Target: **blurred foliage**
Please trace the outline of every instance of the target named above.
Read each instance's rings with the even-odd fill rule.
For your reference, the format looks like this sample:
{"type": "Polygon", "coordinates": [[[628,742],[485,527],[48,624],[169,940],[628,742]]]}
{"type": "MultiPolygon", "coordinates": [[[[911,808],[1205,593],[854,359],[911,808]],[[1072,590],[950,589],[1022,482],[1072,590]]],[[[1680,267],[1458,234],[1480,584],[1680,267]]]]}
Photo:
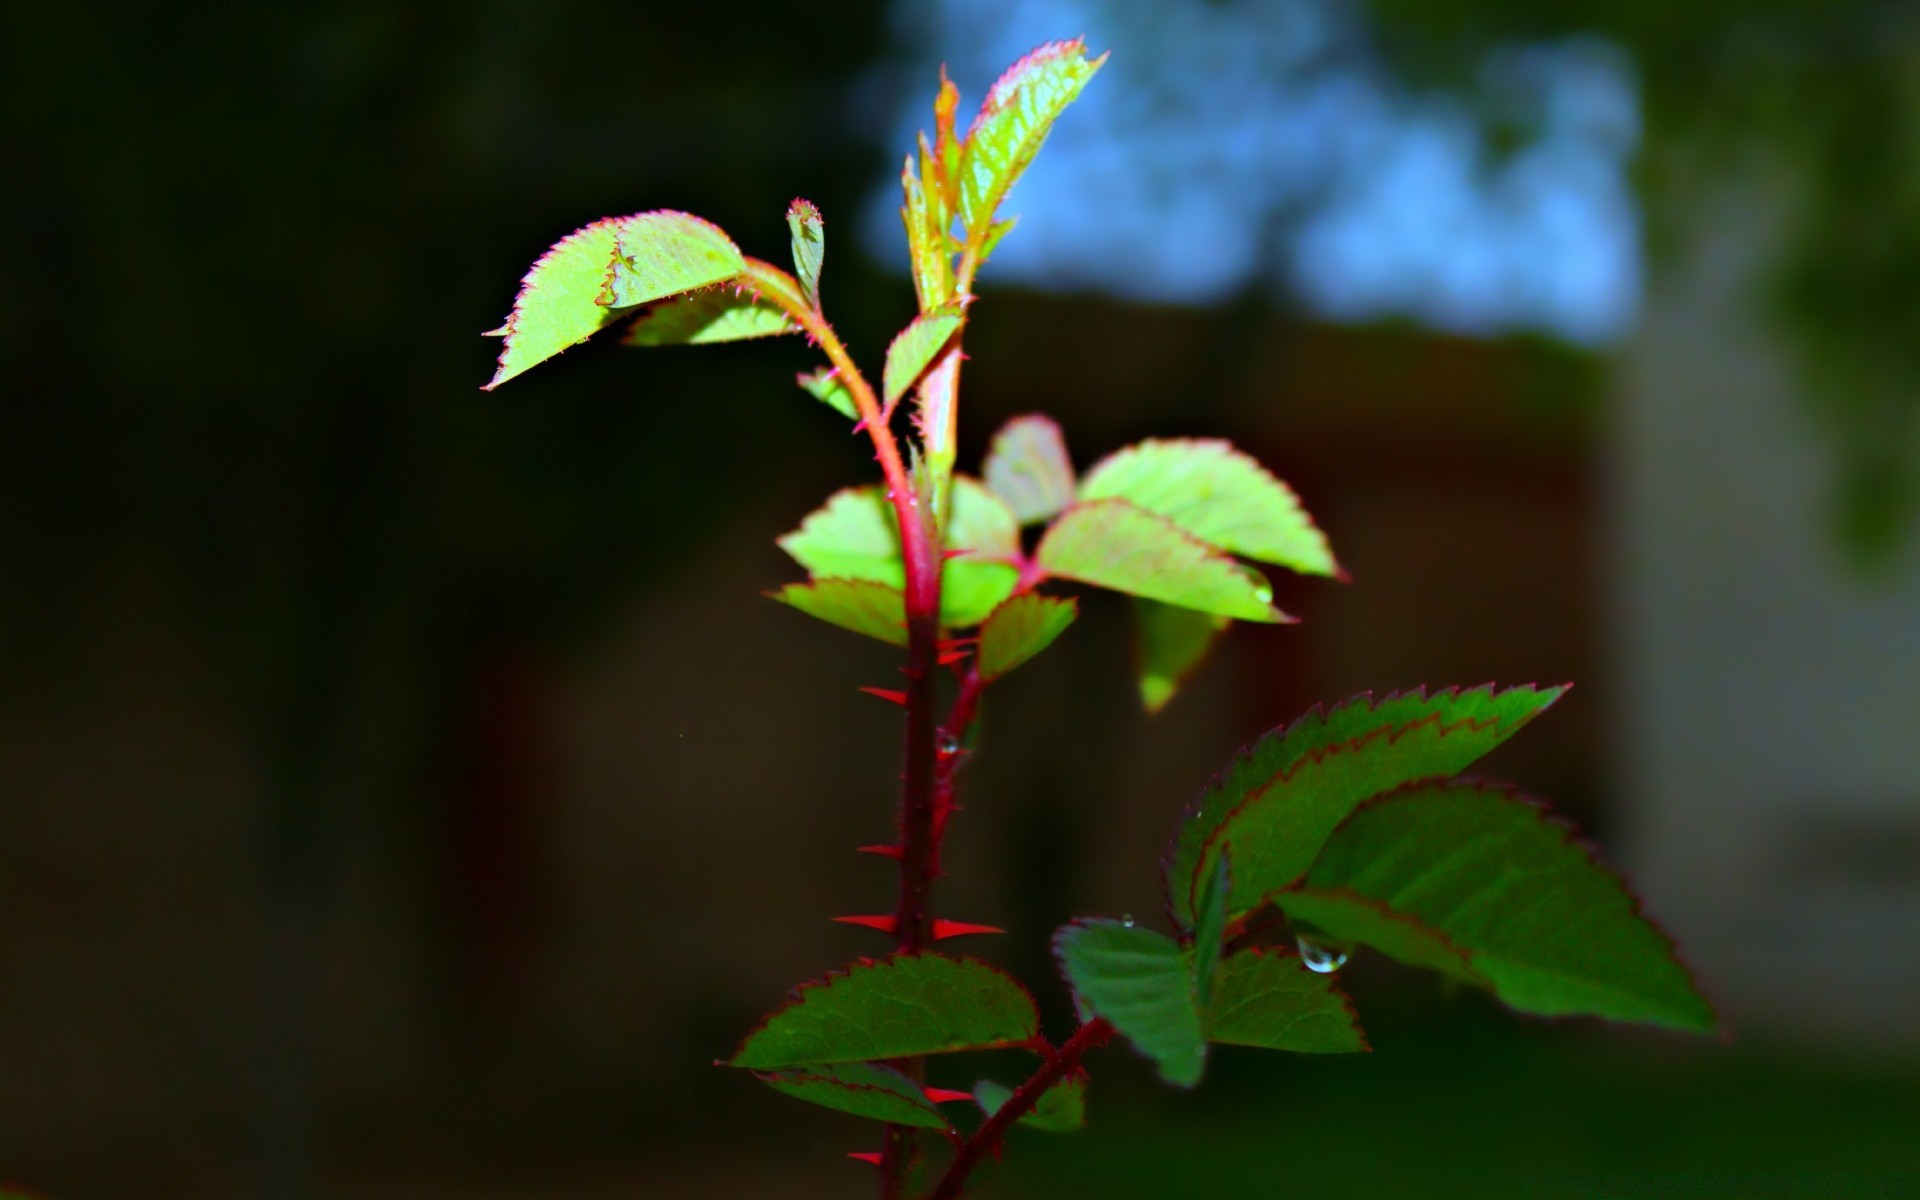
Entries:
{"type": "Polygon", "coordinates": [[[1470,91],[1469,81],[1495,51],[1547,40],[1598,37],[1625,50],[1640,81],[1646,132],[1640,174],[1657,250],[1681,227],[1696,229],[1726,214],[1727,184],[1777,189],[1760,200],[1758,217],[1779,220],[1779,249],[1766,267],[1765,306],[1801,371],[1816,418],[1836,453],[1835,521],[1844,544],[1865,564],[1886,564],[1920,505],[1920,122],[1920,11],[1901,0],[1713,0],[1684,4],[1579,0],[1544,5],[1524,0],[1368,0],[1380,42],[1396,70],[1411,83],[1470,91]]]}

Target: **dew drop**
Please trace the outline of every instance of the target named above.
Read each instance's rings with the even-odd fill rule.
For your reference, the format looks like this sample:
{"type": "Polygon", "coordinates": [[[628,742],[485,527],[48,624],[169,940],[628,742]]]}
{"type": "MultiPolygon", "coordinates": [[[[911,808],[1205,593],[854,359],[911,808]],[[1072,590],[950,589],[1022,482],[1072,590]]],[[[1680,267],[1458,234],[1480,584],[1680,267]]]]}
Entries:
{"type": "Polygon", "coordinates": [[[1135,920],[1131,914],[1127,914],[1122,917],[1121,922],[1124,928],[1132,928],[1135,924],[1135,920]]]}
{"type": "Polygon", "coordinates": [[[1298,951],[1303,964],[1310,970],[1319,973],[1330,973],[1336,971],[1348,961],[1352,949],[1348,945],[1336,943],[1323,944],[1301,934],[1297,939],[1298,951]]]}
{"type": "Polygon", "coordinates": [[[961,747],[959,739],[949,733],[943,732],[938,735],[936,743],[937,751],[944,756],[951,756],[957,754],[961,747]]]}

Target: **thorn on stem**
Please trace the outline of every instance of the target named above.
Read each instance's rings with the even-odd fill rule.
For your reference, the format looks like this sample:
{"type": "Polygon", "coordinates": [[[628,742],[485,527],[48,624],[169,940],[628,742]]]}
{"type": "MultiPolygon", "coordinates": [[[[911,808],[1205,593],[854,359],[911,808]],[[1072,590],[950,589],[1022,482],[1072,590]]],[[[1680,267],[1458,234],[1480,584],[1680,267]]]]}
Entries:
{"type": "Polygon", "coordinates": [[[848,1152],[846,1156],[851,1159],[867,1163],[876,1167],[881,1166],[882,1152],[874,1151],[872,1152],[848,1152]]]}
{"type": "Polygon", "coordinates": [[[904,849],[899,845],[866,845],[857,848],[860,853],[877,855],[898,861],[904,856],[904,849]]]}
{"type": "Polygon", "coordinates": [[[892,934],[896,926],[896,917],[891,915],[853,915],[833,917],[833,922],[870,928],[886,934],[892,934]]]}
{"type": "Polygon", "coordinates": [[[862,687],[858,689],[862,692],[903,707],[907,705],[908,699],[906,691],[892,690],[875,687],[862,687]]]}
{"type": "Polygon", "coordinates": [[[931,937],[936,941],[954,937],[978,934],[1003,934],[1006,930],[988,925],[938,919],[932,922],[931,937]]]}
{"type": "Polygon", "coordinates": [[[971,1092],[928,1086],[922,1089],[927,1099],[936,1103],[940,1103],[964,1101],[973,1101],[975,1096],[971,1092]]]}

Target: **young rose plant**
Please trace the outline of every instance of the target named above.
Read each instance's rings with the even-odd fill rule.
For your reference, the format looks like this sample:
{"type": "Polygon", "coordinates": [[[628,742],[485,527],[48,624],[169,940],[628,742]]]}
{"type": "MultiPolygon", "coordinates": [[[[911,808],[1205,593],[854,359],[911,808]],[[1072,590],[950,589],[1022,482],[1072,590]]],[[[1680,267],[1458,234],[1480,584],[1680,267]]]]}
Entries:
{"type": "Polygon", "coordinates": [[[1564,687],[1419,691],[1316,708],[1243,749],[1180,815],[1162,863],[1169,933],[1124,920],[1081,918],[1055,932],[1052,949],[1078,1009],[1079,1026],[1057,1043],[1044,1034],[1030,992],[993,964],[934,948],[950,938],[1001,931],[936,915],[931,889],[983,692],[1045,650],[1076,618],[1078,601],[1054,586],[1084,584],[1132,597],[1142,701],[1157,710],[1232,621],[1285,622],[1257,563],[1322,577],[1340,575],[1326,540],[1285,484],[1225,441],[1148,439],[1076,473],[1059,428],[1045,416],[1019,417],[999,431],[976,477],[956,472],[955,435],[964,340],[976,274],[1015,222],[998,211],[1058,118],[1103,64],[1074,40],[1043,45],[1006,71],[962,134],[957,88],[942,77],[932,123],[903,168],[904,218],[919,312],[890,343],[876,389],[828,324],[820,300],[825,224],[813,204],[796,199],[787,213],[793,271],[745,255],[720,228],[683,212],[657,211],[596,221],[557,243],[528,273],[505,326],[495,387],[610,325],[624,324],[624,343],[654,347],[802,333],[828,360],[797,383],[871,438],[882,478],[838,492],[778,542],[808,575],[772,595],[808,615],[903,649],[902,687],[864,689],[904,709],[904,768],[896,843],[861,848],[898,862],[893,911],[838,919],[886,934],[892,950],[799,986],[726,1060],[779,1092],[879,1123],[877,1142],[851,1156],[874,1165],[882,1198],[954,1198],[1015,1125],[1061,1133],[1084,1123],[1088,1053],[1117,1037],[1151,1060],[1168,1084],[1197,1085],[1214,1042],[1309,1054],[1366,1050],[1357,1016],[1333,975],[1356,945],[1484,990],[1527,1014],[1595,1016],[1706,1034],[1717,1019],[1631,893],[1543,805],[1509,789],[1455,777],[1550,706],[1564,687]],[[957,1091],[924,1084],[926,1057],[1012,1047],[1035,1056],[1026,1079],[957,1091]],[[911,411],[911,433],[895,430],[903,401],[911,411]]]}

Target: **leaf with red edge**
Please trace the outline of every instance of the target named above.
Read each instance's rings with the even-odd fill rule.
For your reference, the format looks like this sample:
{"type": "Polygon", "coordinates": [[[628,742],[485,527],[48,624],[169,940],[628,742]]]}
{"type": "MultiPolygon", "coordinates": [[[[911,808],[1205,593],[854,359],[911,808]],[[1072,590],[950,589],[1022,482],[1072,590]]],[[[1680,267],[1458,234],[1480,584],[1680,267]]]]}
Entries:
{"type": "Polygon", "coordinates": [[[826,622],[898,646],[907,645],[904,596],[899,589],[867,580],[829,577],[806,583],[793,583],[769,594],[772,598],[826,622]]]}
{"type": "MultiPolygon", "coordinates": [[[[1085,1071],[1076,1069],[1042,1093],[1031,1110],[1017,1119],[1017,1124],[1048,1132],[1072,1132],[1084,1127],[1086,1119],[1086,1096],[1088,1080],[1085,1071]]],[[[1014,1095],[1014,1089],[993,1081],[983,1080],[976,1084],[972,1097],[989,1117],[995,1114],[1014,1095]]]]}
{"type": "Polygon", "coordinates": [[[1033,414],[1010,419],[994,436],[982,472],[986,486],[1003,500],[1022,526],[1051,519],[1074,503],[1076,488],[1074,470],[1059,426],[1045,415],[1033,414]]]}
{"type": "Polygon", "coordinates": [[[1213,1042],[1306,1053],[1344,1053],[1368,1050],[1352,1005],[1329,976],[1308,970],[1297,956],[1285,950],[1254,948],[1230,956],[1221,963],[1206,1023],[1206,1036],[1213,1042]]]}
{"type": "Polygon", "coordinates": [[[952,1125],[917,1084],[897,1069],[877,1063],[860,1062],[835,1065],[816,1065],[797,1070],[755,1074],[776,1091],[831,1109],[879,1121],[908,1126],[951,1131],[952,1125]]]}
{"type": "Polygon", "coordinates": [[[1150,439],[1112,454],[1093,467],[1079,485],[1079,500],[1122,499],[1165,518],[1202,541],[1238,555],[1310,574],[1332,576],[1340,573],[1323,534],[1306,514],[1292,491],[1251,457],[1221,439],[1150,439]]]}
{"type": "Polygon", "coordinates": [[[1058,929],[1054,941],[1055,954],[1083,1016],[1103,1017],[1143,1054],[1154,1060],[1164,1081],[1186,1088],[1197,1084],[1204,1070],[1206,1045],[1192,987],[1190,956],[1178,943],[1154,931],[1115,920],[1081,919],[1058,929]]]}
{"type": "Polygon", "coordinates": [[[860,963],[796,990],[793,1000],[772,1014],[746,1038],[728,1065],[764,1070],[905,1058],[960,1051],[1024,1045],[1039,1037],[1038,1013],[1026,989],[998,969],[980,960],[920,952],[860,963]]]}
{"type": "Polygon", "coordinates": [[[892,340],[887,351],[883,371],[883,392],[885,411],[891,412],[898,400],[917,382],[962,324],[963,318],[957,308],[946,307],[920,314],[892,340]]]}
{"type": "Polygon", "coordinates": [[[977,664],[982,682],[990,682],[1006,675],[1048,647],[1077,617],[1077,602],[1072,599],[1026,593],[1008,599],[990,613],[981,627],[977,664]]]}
{"type": "Polygon", "coordinates": [[[1120,499],[1073,506],[1048,529],[1037,550],[1037,561],[1049,575],[1066,578],[1208,613],[1270,623],[1288,619],[1271,605],[1271,591],[1231,558],[1186,533],[1168,521],[1120,499]]]}
{"type": "Polygon", "coordinates": [[[992,235],[997,208],[1040,150],[1055,120],[1080,93],[1107,56],[1088,62],[1083,39],[1045,43],[1014,63],[992,86],[969,130],[959,163],[957,209],[968,243],[980,248],[992,235]]]}
{"type": "Polygon", "coordinates": [[[623,345],[644,347],[686,344],[711,344],[795,333],[801,330],[781,309],[725,284],[661,301],[646,308],[629,327],[620,340],[623,345]]]}
{"type": "MultiPolygon", "coordinates": [[[[1352,813],[1330,838],[1297,890],[1299,896],[1357,896],[1424,927],[1468,954],[1471,971],[1516,1010],[1545,1015],[1590,1015],[1712,1034],[1719,1022],[1676,957],[1670,940],[1647,918],[1623,882],[1594,859],[1591,849],[1537,803],[1504,788],[1467,782],[1415,785],[1371,800],[1352,813]]],[[[1373,932],[1363,925],[1341,928],[1330,910],[1320,909],[1314,922],[1329,935],[1359,939],[1373,932]]]]}
{"type": "Polygon", "coordinates": [[[1137,682],[1142,704],[1150,714],[1160,711],[1201,664],[1231,624],[1230,618],[1135,597],[1132,601],[1135,619],[1135,658],[1137,682]]]}
{"type": "MultiPolygon", "coordinates": [[[[1242,750],[1183,813],[1164,858],[1168,907],[1177,928],[1191,929],[1193,898],[1205,849],[1228,819],[1278,789],[1270,803],[1287,804],[1285,780],[1308,756],[1387,731],[1390,735],[1421,721],[1474,726],[1473,736],[1444,744],[1444,753],[1428,759],[1400,759],[1402,776],[1383,786],[1380,791],[1423,776],[1451,776],[1512,735],[1567,690],[1564,686],[1542,689],[1529,685],[1498,691],[1490,684],[1464,691],[1450,689],[1429,695],[1423,690],[1391,694],[1376,703],[1370,694],[1363,694],[1323,712],[1318,706],[1283,728],[1277,728],[1242,750]]],[[[1305,848],[1296,873],[1305,870],[1319,846],[1317,842],[1305,848]]],[[[1236,871],[1243,869],[1242,848],[1235,848],[1236,871]]],[[[1325,826],[1321,839],[1344,814],[1344,810],[1325,826]]]]}
{"type": "Polygon", "coordinates": [[[790,230],[795,274],[807,304],[817,309],[819,305],[818,289],[824,258],[824,222],[819,209],[808,200],[795,198],[787,211],[787,222],[790,230]]]}
{"type": "Polygon", "coordinates": [[[715,226],[684,213],[663,210],[595,221],[556,243],[528,270],[505,325],[491,333],[506,339],[495,376],[485,387],[488,391],[591,336],[605,325],[629,314],[635,306],[732,279],[745,272],[745,260],[729,238],[715,226]]]}

